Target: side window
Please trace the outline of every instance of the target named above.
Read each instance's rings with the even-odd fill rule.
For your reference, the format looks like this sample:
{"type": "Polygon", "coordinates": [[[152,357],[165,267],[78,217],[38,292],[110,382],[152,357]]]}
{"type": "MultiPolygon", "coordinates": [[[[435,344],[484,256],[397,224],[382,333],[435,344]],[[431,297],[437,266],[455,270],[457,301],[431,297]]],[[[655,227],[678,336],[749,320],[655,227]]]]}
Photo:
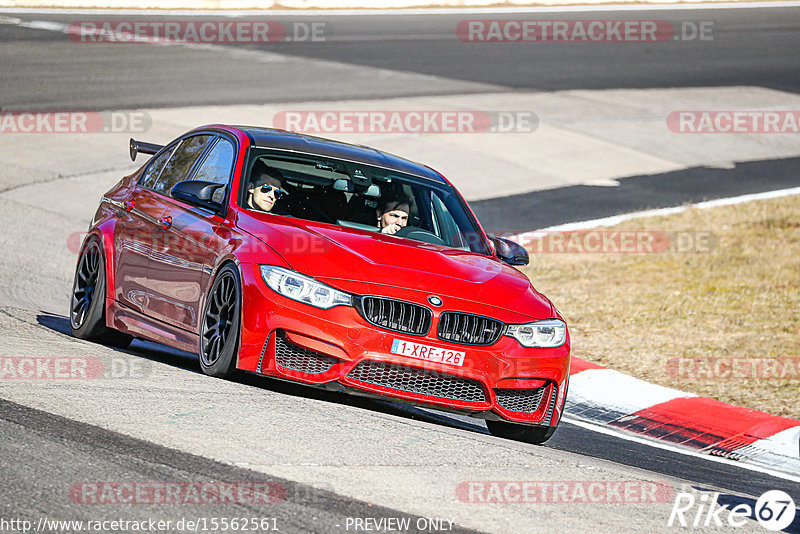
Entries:
{"type": "Polygon", "coordinates": [[[166,162],[170,156],[174,148],[174,146],[167,149],[159,155],[150,164],[140,179],[139,184],[144,187],[152,189],[166,162]]]}
{"type": "MultiPolygon", "coordinates": [[[[229,180],[234,160],[234,148],[232,143],[224,138],[220,138],[216,144],[207,155],[192,179],[196,180],[227,184],[229,180]]],[[[224,201],[225,190],[223,187],[214,192],[213,201],[220,202],[224,201]]]]}
{"type": "Polygon", "coordinates": [[[454,219],[443,200],[440,198],[438,193],[434,192],[431,196],[432,207],[432,213],[434,217],[434,223],[438,231],[436,233],[451,247],[469,250],[466,245],[464,237],[461,232],[457,223],[454,219]]]}
{"type": "Polygon", "coordinates": [[[174,185],[179,182],[188,179],[188,175],[197,159],[203,152],[212,138],[212,135],[198,135],[183,140],[169,159],[160,175],[149,188],[153,190],[167,195],[174,185]]]}

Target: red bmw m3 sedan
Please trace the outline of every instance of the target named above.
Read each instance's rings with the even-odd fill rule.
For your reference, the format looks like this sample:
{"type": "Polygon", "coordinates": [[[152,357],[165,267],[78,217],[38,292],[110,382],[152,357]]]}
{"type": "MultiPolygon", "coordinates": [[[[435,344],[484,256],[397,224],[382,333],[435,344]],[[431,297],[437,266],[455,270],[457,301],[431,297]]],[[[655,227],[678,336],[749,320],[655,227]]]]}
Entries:
{"type": "Polygon", "coordinates": [[[130,140],[131,159],[141,153],[153,155],[137,172],[124,178],[104,195],[81,248],[71,296],[70,323],[75,337],[124,347],[135,337],[198,353],[201,371],[216,377],[244,371],[320,387],[465,414],[484,419],[494,435],[535,443],[545,442],[556,429],[565,405],[570,363],[570,338],[563,316],[513,265],[528,264],[528,252],[511,241],[486,235],[467,204],[451,183],[433,169],[374,149],[268,128],[214,125],[197,128],[162,146],[130,140]]]}

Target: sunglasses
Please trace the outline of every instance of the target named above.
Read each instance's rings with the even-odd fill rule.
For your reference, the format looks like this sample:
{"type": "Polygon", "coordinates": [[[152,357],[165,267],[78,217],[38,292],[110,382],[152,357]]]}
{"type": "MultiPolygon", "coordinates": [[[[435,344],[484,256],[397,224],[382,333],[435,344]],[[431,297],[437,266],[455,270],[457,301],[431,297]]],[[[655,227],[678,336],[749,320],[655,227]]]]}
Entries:
{"type": "Polygon", "coordinates": [[[260,186],[262,193],[269,193],[271,190],[276,199],[277,200],[288,194],[287,192],[277,187],[267,184],[263,184],[260,186]]]}

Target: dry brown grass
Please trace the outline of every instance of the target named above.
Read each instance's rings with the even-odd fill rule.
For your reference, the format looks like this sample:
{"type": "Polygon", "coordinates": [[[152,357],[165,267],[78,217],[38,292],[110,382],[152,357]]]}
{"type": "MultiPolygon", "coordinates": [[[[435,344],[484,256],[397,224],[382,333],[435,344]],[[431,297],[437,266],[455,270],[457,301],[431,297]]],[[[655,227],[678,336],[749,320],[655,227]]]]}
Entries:
{"type": "Polygon", "coordinates": [[[800,356],[800,195],[707,209],[691,209],[675,215],[635,219],[609,229],[711,233],[717,241],[711,252],[634,254],[612,253],[531,253],[531,264],[525,270],[537,288],[550,298],[567,319],[572,337],[573,355],[660,385],[668,386],[774,414],[800,419],[800,377],[797,366],[800,356]],[[694,358],[698,366],[710,357],[733,359],[758,358],[791,358],[788,379],[764,378],[708,378],[708,373],[696,378],[687,373],[669,373],[670,358],[694,358]]]}

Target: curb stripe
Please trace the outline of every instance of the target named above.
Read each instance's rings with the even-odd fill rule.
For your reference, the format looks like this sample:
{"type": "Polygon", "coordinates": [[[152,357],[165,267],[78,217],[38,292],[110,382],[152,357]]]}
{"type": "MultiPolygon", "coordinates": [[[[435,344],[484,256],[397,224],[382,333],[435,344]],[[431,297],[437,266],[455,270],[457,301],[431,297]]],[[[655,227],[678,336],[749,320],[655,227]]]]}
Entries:
{"type": "Polygon", "coordinates": [[[620,430],[611,426],[599,424],[571,416],[567,414],[561,419],[563,421],[588,430],[631,442],[650,446],[658,449],[670,451],[679,454],[692,457],[703,458],[712,463],[723,463],[729,465],[736,465],[745,470],[762,473],[775,477],[795,482],[800,482],[800,461],[792,460],[798,465],[797,469],[787,468],[785,462],[775,463],[758,462],[757,460],[765,457],[760,457],[750,462],[735,462],[730,459],[718,456],[704,454],[696,450],[645,437],[641,437],[626,431],[620,430]]]}
{"type": "Polygon", "coordinates": [[[566,413],[570,416],[694,450],[699,453],[744,462],[748,462],[800,475],[800,421],[722,402],[712,399],[649,383],[578,358],[572,358],[570,373],[571,389],[567,399],[566,413]]]}
{"type": "Polygon", "coordinates": [[[590,420],[607,424],[661,403],[680,397],[694,395],[669,388],[652,384],[610,369],[602,368],[585,370],[570,377],[570,392],[567,396],[567,410],[570,414],[590,420]]]}
{"type": "MultiPolygon", "coordinates": [[[[570,416],[694,450],[698,453],[751,463],[800,475],[800,421],[726,403],[645,382],[573,356],[570,371],[572,387],[564,410],[570,416]]],[[[567,231],[613,225],[623,221],[642,217],[678,213],[690,208],[703,209],[764,199],[800,194],[799,187],[697,203],[692,205],[650,210],[550,227],[539,231],[567,231]]]]}
{"type": "Polygon", "coordinates": [[[704,397],[678,398],[643,409],[611,424],[616,427],[697,449],[713,454],[727,455],[741,448],[800,424],[800,421],[775,416],[762,412],[732,405],[704,397]]]}
{"type": "Polygon", "coordinates": [[[775,468],[800,474],[800,425],[780,432],[768,438],[756,441],[747,451],[738,451],[749,455],[749,462],[775,469],[775,468]]]}
{"type": "Polygon", "coordinates": [[[571,360],[570,375],[573,375],[580,372],[591,369],[604,369],[604,367],[598,364],[593,363],[582,359],[573,357],[571,360]]]}

